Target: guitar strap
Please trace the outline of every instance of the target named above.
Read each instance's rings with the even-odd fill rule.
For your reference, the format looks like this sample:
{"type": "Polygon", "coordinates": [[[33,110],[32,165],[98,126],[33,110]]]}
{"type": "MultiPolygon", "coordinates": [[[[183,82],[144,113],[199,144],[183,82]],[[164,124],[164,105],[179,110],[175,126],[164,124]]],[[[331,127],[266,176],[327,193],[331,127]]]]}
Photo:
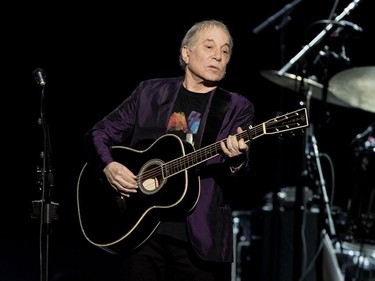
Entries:
{"type": "Polygon", "coordinates": [[[215,91],[212,101],[210,111],[208,115],[204,133],[203,134],[200,147],[203,147],[214,143],[218,134],[228,106],[231,99],[231,94],[227,91],[219,87],[215,91]]]}

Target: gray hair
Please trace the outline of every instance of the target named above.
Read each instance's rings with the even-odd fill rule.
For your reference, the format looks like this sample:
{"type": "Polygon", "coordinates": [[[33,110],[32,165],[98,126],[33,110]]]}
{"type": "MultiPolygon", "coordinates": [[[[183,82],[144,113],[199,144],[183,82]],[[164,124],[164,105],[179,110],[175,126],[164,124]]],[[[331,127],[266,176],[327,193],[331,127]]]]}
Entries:
{"type": "Polygon", "coordinates": [[[198,22],[193,25],[186,33],[183,39],[182,39],[179,58],[179,63],[182,69],[185,69],[186,64],[182,58],[181,50],[185,45],[189,48],[193,47],[195,45],[197,38],[197,34],[201,31],[211,27],[218,27],[225,31],[228,35],[229,39],[229,55],[231,55],[233,47],[233,39],[228,28],[223,22],[216,20],[203,20],[205,21],[198,22]]]}

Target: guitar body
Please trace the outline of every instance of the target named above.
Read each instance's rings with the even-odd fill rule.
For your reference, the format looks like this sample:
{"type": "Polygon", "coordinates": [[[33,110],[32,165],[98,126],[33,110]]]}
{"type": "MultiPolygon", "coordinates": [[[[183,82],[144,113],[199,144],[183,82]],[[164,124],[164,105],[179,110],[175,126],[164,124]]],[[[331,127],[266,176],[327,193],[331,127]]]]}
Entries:
{"type": "Polygon", "coordinates": [[[86,162],[79,176],[77,195],[77,201],[80,225],[85,238],[93,244],[112,253],[127,252],[139,246],[153,233],[160,222],[167,220],[179,215],[185,215],[194,208],[199,197],[200,190],[199,179],[194,169],[188,169],[169,177],[170,170],[165,170],[164,163],[193,151],[193,147],[189,144],[181,141],[177,136],[169,134],[160,138],[149,146],[146,150],[141,151],[121,146],[112,147],[112,153],[115,160],[123,164],[136,174],[138,178],[138,192],[129,197],[121,196],[108,182],[103,172],[99,173],[86,162]]]}

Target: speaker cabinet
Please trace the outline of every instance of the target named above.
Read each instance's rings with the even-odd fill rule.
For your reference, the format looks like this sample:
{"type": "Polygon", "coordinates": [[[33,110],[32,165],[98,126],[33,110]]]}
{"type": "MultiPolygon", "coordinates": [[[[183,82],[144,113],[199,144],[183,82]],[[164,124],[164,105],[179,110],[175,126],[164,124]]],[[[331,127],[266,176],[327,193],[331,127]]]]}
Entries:
{"type": "Polygon", "coordinates": [[[320,281],[318,273],[321,269],[316,266],[320,260],[312,261],[318,250],[319,231],[318,228],[318,218],[319,210],[312,208],[304,212],[303,217],[304,222],[296,222],[295,210],[293,206],[287,207],[278,207],[276,208],[268,206],[263,209],[263,219],[264,223],[263,227],[262,260],[262,281],[287,281],[298,280],[304,269],[308,268],[313,263],[311,270],[309,270],[304,281],[320,281]]]}
{"type": "Polygon", "coordinates": [[[258,217],[258,210],[237,210],[233,212],[233,242],[234,260],[232,264],[232,274],[231,281],[260,280],[260,272],[261,259],[259,255],[260,251],[261,239],[259,233],[259,225],[257,221],[258,217]]]}

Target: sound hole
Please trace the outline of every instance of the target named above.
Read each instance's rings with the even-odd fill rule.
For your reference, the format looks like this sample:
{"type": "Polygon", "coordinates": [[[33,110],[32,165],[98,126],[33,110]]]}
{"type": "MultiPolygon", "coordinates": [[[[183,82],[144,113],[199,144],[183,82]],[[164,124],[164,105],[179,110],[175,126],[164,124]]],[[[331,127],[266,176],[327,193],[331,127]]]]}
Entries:
{"type": "Polygon", "coordinates": [[[165,183],[166,181],[163,176],[162,171],[162,166],[164,163],[162,160],[158,159],[152,159],[144,164],[140,171],[139,175],[138,176],[138,185],[141,191],[145,194],[153,194],[159,191],[165,183]]]}

